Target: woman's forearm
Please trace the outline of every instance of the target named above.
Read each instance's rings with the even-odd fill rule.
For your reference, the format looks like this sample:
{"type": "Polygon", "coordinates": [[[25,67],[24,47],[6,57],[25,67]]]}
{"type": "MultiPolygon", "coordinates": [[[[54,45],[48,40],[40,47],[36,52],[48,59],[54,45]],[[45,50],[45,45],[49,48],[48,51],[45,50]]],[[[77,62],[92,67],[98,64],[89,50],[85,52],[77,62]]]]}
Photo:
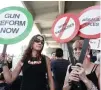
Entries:
{"type": "Polygon", "coordinates": [[[19,74],[21,70],[21,66],[22,68],[21,62],[19,62],[16,67],[12,72],[10,71],[7,64],[4,64],[3,67],[3,74],[5,79],[7,83],[11,83],[16,79],[19,74]]]}
{"type": "Polygon", "coordinates": [[[97,88],[93,83],[93,82],[87,79],[83,81],[85,84],[87,88],[87,90],[99,90],[97,88]]]}
{"type": "Polygon", "coordinates": [[[50,90],[55,90],[53,80],[51,80],[50,83],[50,90]]]}
{"type": "Polygon", "coordinates": [[[3,74],[6,82],[8,83],[12,83],[12,76],[10,71],[8,67],[9,66],[3,66],[3,74]]]}
{"type": "Polygon", "coordinates": [[[68,82],[64,84],[63,89],[64,90],[70,90],[71,88],[71,86],[68,82]]]}

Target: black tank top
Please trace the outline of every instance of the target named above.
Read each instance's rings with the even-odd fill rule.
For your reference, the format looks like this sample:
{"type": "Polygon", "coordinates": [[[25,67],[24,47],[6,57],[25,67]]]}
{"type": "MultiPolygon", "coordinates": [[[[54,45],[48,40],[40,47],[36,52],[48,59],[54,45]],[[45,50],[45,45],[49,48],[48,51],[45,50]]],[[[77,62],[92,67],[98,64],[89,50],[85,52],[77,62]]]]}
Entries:
{"type": "Polygon", "coordinates": [[[41,58],[42,63],[40,64],[32,65],[28,64],[28,60],[25,61],[23,67],[22,68],[23,76],[22,81],[21,90],[47,90],[47,86],[46,73],[47,72],[46,63],[45,56],[42,56],[42,60],[41,58]]]}
{"type": "MultiPolygon", "coordinates": [[[[99,87],[98,83],[98,79],[96,75],[96,72],[95,72],[98,65],[95,64],[92,70],[91,69],[91,73],[86,75],[88,79],[92,81],[95,86],[96,86],[98,90],[100,90],[99,87]]],[[[70,90],[83,90],[87,90],[87,88],[83,82],[81,80],[80,82],[80,87],[79,87],[74,83],[72,83],[72,86],[70,90]],[[80,88],[81,88],[82,89],[80,89],[80,88]]]]}

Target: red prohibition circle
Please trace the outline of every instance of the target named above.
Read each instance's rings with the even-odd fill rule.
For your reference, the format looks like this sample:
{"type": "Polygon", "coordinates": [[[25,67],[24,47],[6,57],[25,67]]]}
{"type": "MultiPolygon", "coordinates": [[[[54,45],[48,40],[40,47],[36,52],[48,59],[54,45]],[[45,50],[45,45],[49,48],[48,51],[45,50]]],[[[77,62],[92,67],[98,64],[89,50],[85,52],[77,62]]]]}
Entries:
{"type": "MultiPolygon", "coordinates": [[[[79,21],[76,15],[69,13],[67,14],[60,15],[58,18],[57,16],[57,18],[54,22],[51,29],[52,35],[52,36],[54,39],[55,40],[60,43],[63,43],[71,41],[77,34],[79,30],[79,25],[80,27],[79,21]],[[74,21],[75,22],[74,26],[75,24],[75,29],[71,36],[64,39],[60,39],[61,37],[62,34],[63,36],[63,33],[64,29],[61,34],[61,35],[59,33],[59,36],[56,36],[54,32],[55,28],[54,30],[56,23],[57,25],[57,23],[61,18],[65,18],[63,17],[67,17],[67,20],[63,23],[67,22],[65,23],[69,23],[68,22],[71,17],[74,21]]],[[[68,34],[67,33],[67,35],[68,35],[68,34]]],[[[66,25],[67,25],[67,24],[66,24],[66,25]]]]}
{"type": "MultiPolygon", "coordinates": [[[[79,36],[85,38],[93,39],[100,38],[100,35],[101,33],[96,34],[92,35],[88,35],[87,33],[87,35],[82,32],[81,33],[79,29],[79,36]]],[[[81,12],[79,13],[78,17],[80,18],[81,15],[88,11],[93,10],[94,10],[98,9],[96,10],[100,9],[100,5],[96,5],[98,6],[92,6],[87,8],[81,12]]],[[[82,26],[81,24],[80,27],[82,26]]],[[[85,28],[86,28],[86,27],[85,26],[85,28]]]]}

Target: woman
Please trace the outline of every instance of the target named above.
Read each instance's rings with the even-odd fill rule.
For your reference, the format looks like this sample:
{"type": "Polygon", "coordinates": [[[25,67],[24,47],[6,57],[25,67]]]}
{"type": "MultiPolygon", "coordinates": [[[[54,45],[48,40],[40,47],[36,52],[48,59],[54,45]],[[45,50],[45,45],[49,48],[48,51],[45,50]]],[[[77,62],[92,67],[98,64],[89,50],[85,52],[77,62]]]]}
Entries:
{"type": "Polygon", "coordinates": [[[10,83],[14,81],[16,79],[22,69],[23,75],[21,87],[21,90],[47,90],[47,84],[46,73],[48,74],[48,78],[50,86],[50,90],[54,90],[54,88],[52,76],[50,66],[50,62],[49,58],[41,54],[42,48],[43,50],[44,42],[44,38],[40,35],[35,35],[30,41],[28,46],[22,58],[19,62],[14,70],[13,72],[12,70],[12,74],[10,73],[8,68],[6,64],[6,61],[4,61],[3,72],[4,72],[4,76],[7,82],[10,83]]]}
{"type": "MultiPolygon", "coordinates": [[[[69,66],[67,72],[65,79],[64,86],[63,85],[63,90],[101,90],[99,89],[100,85],[100,66],[95,64],[91,62],[90,61],[90,54],[89,56],[90,51],[90,47],[89,46],[86,52],[85,58],[83,62],[83,64],[77,63],[76,66],[69,66]],[[71,71],[70,73],[70,69],[72,69],[71,71]],[[77,83],[78,82],[80,83],[77,83]]],[[[76,59],[77,60],[78,60],[80,55],[83,43],[83,40],[76,40],[73,44],[73,50],[74,56],[76,59]]]]}

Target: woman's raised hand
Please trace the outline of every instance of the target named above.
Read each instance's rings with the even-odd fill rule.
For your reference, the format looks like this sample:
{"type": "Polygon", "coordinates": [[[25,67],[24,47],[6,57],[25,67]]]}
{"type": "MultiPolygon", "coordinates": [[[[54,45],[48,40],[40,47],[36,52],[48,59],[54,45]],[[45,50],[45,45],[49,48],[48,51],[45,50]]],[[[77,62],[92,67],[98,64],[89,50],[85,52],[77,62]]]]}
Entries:
{"type": "Polygon", "coordinates": [[[69,75],[68,79],[70,80],[68,81],[75,81],[79,82],[80,79],[79,78],[78,71],[77,70],[73,68],[69,75]]]}
{"type": "Polygon", "coordinates": [[[83,68],[82,64],[78,63],[77,62],[76,66],[72,66],[72,69],[77,72],[78,76],[80,80],[85,81],[87,79],[84,68],[83,68]]]}
{"type": "Polygon", "coordinates": [[[4,54],[0,53],[0,62],[6,61],[7,59],[7,54],[3,55],[4,54]]]}

